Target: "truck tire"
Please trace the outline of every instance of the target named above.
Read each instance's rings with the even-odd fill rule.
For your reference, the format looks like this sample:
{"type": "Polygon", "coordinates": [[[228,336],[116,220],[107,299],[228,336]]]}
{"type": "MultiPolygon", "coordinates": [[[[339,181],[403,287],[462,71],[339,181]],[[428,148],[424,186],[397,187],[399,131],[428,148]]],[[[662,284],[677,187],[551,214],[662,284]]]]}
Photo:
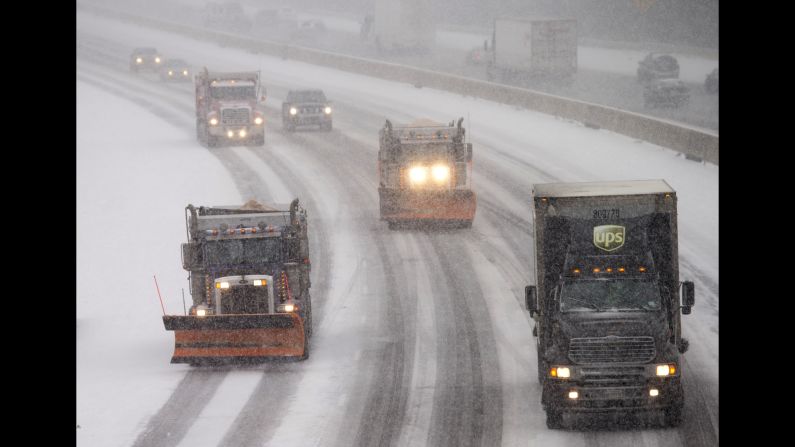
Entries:
{"type": "Polygon", "coordinates": [[[284,129],[288,132],[294,132],[295,130],[295,125],[294,125],[290,123],[285,123],[284,125],[284,129]]]}
{"type": "Polygon", "coordinates": [[[325,131],[332,131],[333,127],[332,121],[327,123],[324,123],[321,127],[322,130],[325,131]]]}
{"type": "Polygon", "coordinates": [[[546,408],[546,424],[549,429],[559,429],[563,428],[562,417],[562,412],[559,410],[550,408],[546,408]]]}
{"type": "Polygon", "coordinates": [[[263,135],[257,136],[252,139],[252,145],[257,146],[264,146],[265,142],[265,140],[264,133],[263,135]]]}

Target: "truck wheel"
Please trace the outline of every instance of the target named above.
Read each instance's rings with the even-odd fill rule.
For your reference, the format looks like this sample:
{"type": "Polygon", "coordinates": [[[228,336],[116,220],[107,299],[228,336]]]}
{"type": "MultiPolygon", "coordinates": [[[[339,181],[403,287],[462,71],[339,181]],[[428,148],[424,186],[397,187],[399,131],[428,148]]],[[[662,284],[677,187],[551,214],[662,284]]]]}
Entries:
{"type": "Polygon", "coordinates": [[[388,226],[389,230],[396,230],[398,229],[398,225],[397,222],[392,222],[391,220],[389,223],[388,221],[388,226]]]}
{"type": "Polygon", "coordinates": [[[563,428],[562,419],[562,415],[561,411],[550,408],[546,408],[546,424],[549,429],[559,429],[563,428]]]}
{"type": "Polygon", "coordinates": [[[322,126],[322,130],[326,131],[330,131],[333,129],[333,125],[332,122],[327,122],[329,123],[324,123],[322,126]]]}
{"type": "Polygon", "coordinates": [[[264,134],[254,137],[252,140],[252,145],[257,146],[264,146],[265,140],[264,134]]]}

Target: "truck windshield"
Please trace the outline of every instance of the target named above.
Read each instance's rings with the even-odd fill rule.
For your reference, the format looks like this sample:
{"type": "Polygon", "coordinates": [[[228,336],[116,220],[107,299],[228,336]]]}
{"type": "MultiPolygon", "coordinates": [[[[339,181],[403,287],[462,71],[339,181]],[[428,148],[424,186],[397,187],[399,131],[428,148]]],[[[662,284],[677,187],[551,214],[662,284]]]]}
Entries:
{"type": "Polygon", "coordinates": [[[244,100],[256,98],[256,92],[254,86],[218,86],[210,88],[211,97],[215,99],[234,100],[244,100]]]}
{"type": "Polygon", "coordinates": [[[281,261],[281,241],[277,238],[261,238],[257,239],[231,239],[215,241],[209,241],[205,246],[205,260],[208,265],[215,266],[238,265],[258,265],[277,262],[281,261]]]}
{"type": "Polygon", "coordinates": [[[591,311],[609,311],[636,310],[655,311],[660,309],[661,297],[658,285],[656,280],[626,279],[596,279],[594,280],[579,280],[565,281],[562,287],[560,304],[562,312],[591,311]]]}

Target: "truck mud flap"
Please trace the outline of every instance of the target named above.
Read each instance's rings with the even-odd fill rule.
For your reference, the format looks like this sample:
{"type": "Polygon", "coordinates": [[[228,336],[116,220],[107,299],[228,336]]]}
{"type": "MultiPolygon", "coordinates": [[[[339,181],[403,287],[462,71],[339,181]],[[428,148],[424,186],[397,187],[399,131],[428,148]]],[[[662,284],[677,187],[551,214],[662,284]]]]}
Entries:
{"type": "Polygon", "coordinates": [[[300,357],[304,355],[305,341],[303,322],[297,314],[261,314],[259,315],[229,315],[200,317],[192,316],[163,316],[165,329],[175,331],[175,350],[170,363],[210,364],[215,363],[232,363],[253,362],[285,357],[300,357]]]}
{"type": "Polygon", "coordinates": [[[474,218],[476,207],[476,194],[470,190],[456,190],[443,193],[417,193],[405,191],[392,191],[380,189],[381,219],[393,222],[406,222],[422,220],[437,221],[467,221],[471,222],[474,218]]]}

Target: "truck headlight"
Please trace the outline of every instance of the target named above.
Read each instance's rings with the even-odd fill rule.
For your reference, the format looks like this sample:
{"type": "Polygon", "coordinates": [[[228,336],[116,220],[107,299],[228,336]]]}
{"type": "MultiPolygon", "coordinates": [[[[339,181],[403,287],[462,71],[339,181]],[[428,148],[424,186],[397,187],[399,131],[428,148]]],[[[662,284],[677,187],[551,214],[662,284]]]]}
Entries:
{"type": "Polygon", "coordinates": [[[277,311],[282,312],[293,312],[297,309],[296,308],[294,304],[282,304],[277,306],[277,311]]]}
{"type": "Polygon", "coordinates": [[[428,168],[424,166],[415,166],[409,169],[409,179],[412,184],[423,184],[427,181],[428,173],[428,168]]]}
{"type": "Polygon", "coordinates": [[[136,59],[136,63],[140,64],[140,63],[144,62],[143,61],[141,57],[137,57],[136,59]]]}
{"type": "Polygon", "coordinates": [[[263,118],[259,116],[257,116],[256,118],[255,116],[254,123],[257,125],[261,125],[263,122],[263,118]]]}
{"type": "Polygon", "coordinates": [[[327,115],[332,113],[332,110],[330,106],[326,106],[324,110],[325,114],[327,114],[327,115]]]}
{"type": "Polygon", "coordinates": [[[263,286],[267,284],[267,280],[257,279],[253,281],[253,286],[263,286]]]}
{"type": "Polygon", "coordinates": [[[295,107],[291,107],[289,111],[290,115],[296,115],[297,113],[297,109],[295,107]]]}
{"type": "Polygon", "coordinates": [[[160,57],[155,57],[155,62],[159,64],[161,61],[160,57]]]}
{"type": "Polygon", "coordinates": [[[244,138],[246,135],[247,134],[245,129],[241,129],[239,132],[239,136],[242,138],[244,138]]]}
{"type": "Polygon", "coordinates": [[[551,377],[562,378],[570,378],[571,376],[571,372],[569,367],[552,367],[550,370],[550,375],[551,377]]]}
{"type": "Polygon", "coordinates": [[[213,314],[210,308],[203,304],[198,306],[197,306],[193,312],[196,316],[201,317],[202,317],[213,314]]]}
{"type": "Polygon", "coordinates": [[[210,125],[214,126],[218,124],[218,119],[214,117],[212,119],[211,117],[209,121],[210,125]]]}
{"type": "Polygon", "coordinates": [[[231,130],[230,129],[227,133],[228,138],[233,138],[234,136],[234,132],[231,130]]]}
{"type": "Polygon", "coordinates": [[[431,169],[431,173],[433,178],[437,183],[441,183],[447,181],[450,176],[450,169],[448,165],[434,165],[431,169]]]}
{"type": "Polygon", "coordinates": [[[186,76],[188,75],[188,71],[187,70],[183,70],[183,75],[186,76]]]}
{"type": "Polygon", "coordinates": [[[168,73],[169,76],[173,76],[173,71],[171,70],[169,70],[168,73]]]}
{"type": "Polygon", "coordinates": [[[224,281],[222,282],[216,282],[216,288],[221,289],[228,289],[230,286],[229,282],[224,281]]]}
{"type": "Polygon", "coordinates": [[[656,375],[660,377],[670,376],[676,374],[676,364],[663,364],[661,365],[656,365],[656,375]]]}

